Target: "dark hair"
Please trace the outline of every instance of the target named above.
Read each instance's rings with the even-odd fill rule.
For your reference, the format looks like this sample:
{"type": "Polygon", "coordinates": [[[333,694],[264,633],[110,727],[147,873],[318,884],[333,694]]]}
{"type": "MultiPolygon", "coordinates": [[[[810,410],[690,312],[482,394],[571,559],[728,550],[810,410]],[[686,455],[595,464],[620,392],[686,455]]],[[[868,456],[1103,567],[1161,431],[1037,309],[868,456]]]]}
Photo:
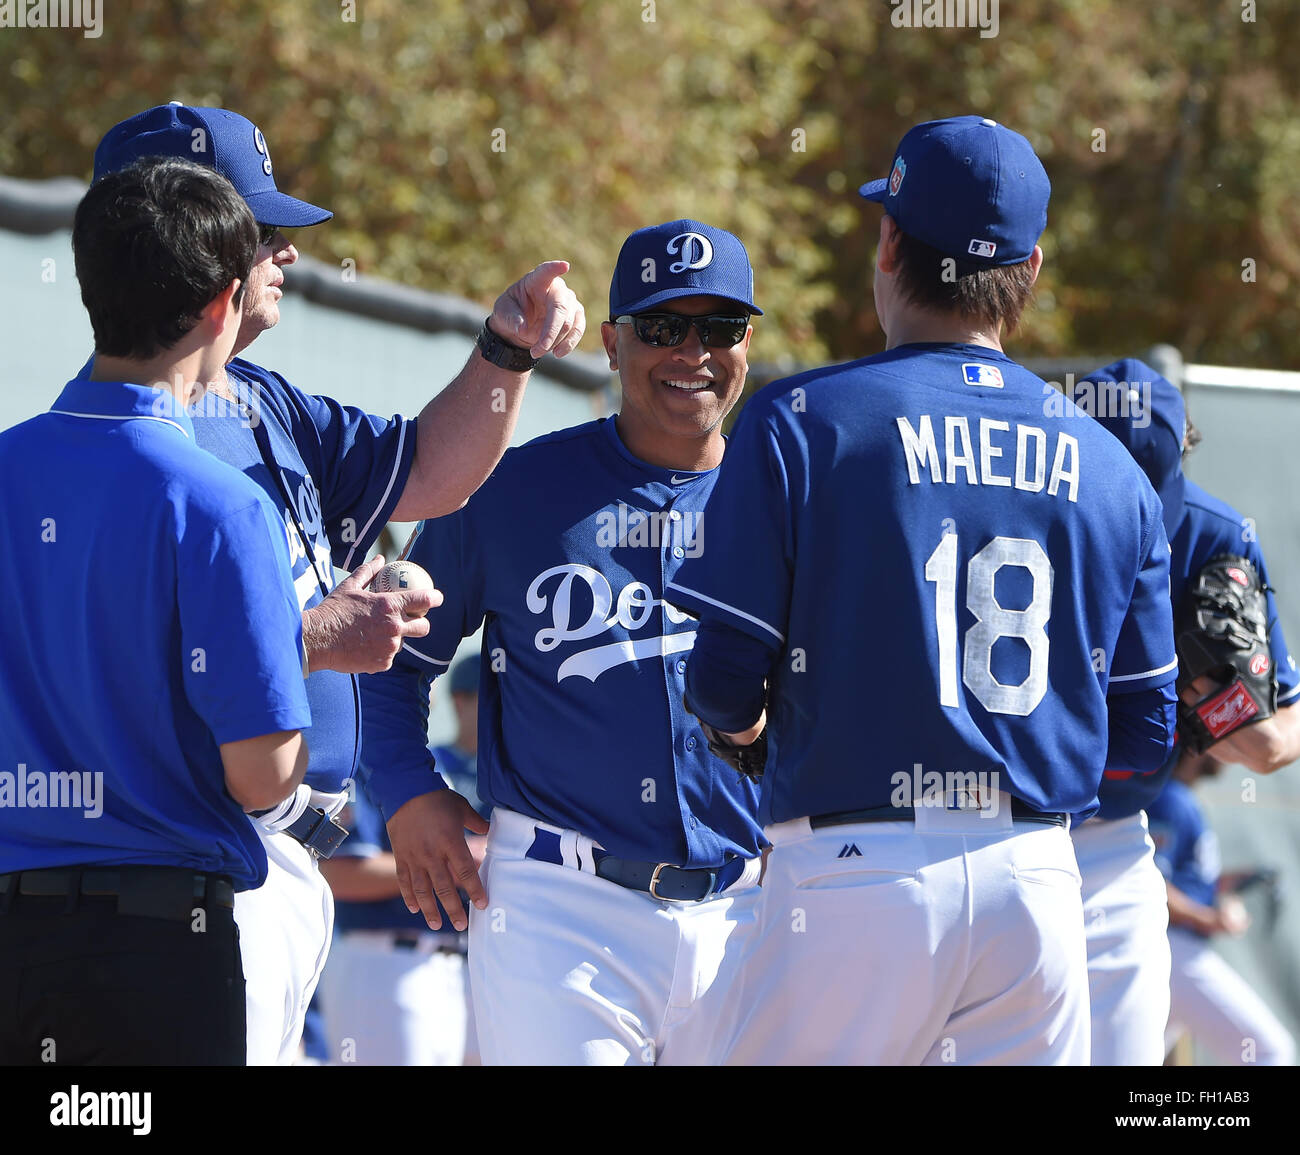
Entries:
{"type": "Polygon", "coordinates": [[[1032,298],[1033,274],[1028,260],[1013,265],[989,267],[951,257],[900,230],[898,284],[903,296],[919,307],[940,312],[956,312],[976,319],[991,327],[1002,323],[1008,332],[1014,331],[1026,306],[1032,298]]]}
{"type": "Polygon", "coordinates": [[[96,351],[107,355],[144,360],[172,346],[194,327],[202,311],[233,279],[239,279],[241,295],[256,254],[259,236],[252,212],[227,179],[210,168],[179,159],[145,158],[94,183],[76,209],[72,238],[76,273],[93,328],[96,351]]]}

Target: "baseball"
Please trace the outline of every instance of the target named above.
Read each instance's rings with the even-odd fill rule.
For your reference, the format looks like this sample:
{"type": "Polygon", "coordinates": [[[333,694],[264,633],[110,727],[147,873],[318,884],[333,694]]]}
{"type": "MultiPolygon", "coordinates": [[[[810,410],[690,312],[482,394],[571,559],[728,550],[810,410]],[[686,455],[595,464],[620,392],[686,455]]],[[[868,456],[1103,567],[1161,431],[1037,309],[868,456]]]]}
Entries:
{"type": "Polygon", "coordinates": [[[385,565],[373,579],[369,588],[374,592],[383,593],[402,592],[423,589],[434,590],[433,578],[421,567],[411,561],[400,560],[385,565]]]}

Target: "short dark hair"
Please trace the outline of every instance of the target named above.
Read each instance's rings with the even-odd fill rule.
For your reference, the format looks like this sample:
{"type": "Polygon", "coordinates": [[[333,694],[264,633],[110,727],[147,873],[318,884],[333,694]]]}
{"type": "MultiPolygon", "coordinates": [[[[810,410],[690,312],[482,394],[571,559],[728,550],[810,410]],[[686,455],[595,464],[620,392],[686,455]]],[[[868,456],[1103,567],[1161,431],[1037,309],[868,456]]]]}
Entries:
{"type": "Polygon", "coordinates": [[[1008,332],[1014,331],[1025,308],[1032,298],[1033,274],[1028,260],[1013,265],[990,267],[951,257],[900,230],[898,283],[901,293],[916,306],[939,312],[957,312],[992,326],[1002,323],[1008,332]]]}
{"type": "Polygon", "coordinates": [[[210,168],[179,159],[145,158],[94,183],[76,209],[72,238],[76,274],[93,329],[97,353],[143,360],[171,347],[195,326],[202,311],[232,280],[239,278],[241,295],[258,248],[258,230],[251,211],[227,179],[210,168]]]}

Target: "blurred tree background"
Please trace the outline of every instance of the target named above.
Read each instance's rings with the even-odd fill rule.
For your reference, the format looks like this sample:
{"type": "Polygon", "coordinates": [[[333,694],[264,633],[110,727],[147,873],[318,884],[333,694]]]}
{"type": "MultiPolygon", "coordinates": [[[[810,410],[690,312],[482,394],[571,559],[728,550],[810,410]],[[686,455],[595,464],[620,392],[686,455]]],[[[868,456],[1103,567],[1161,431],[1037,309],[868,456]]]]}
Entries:
{"type": "Polygon", "coordinates": [[[1300,278],[1300,210],[1292,191],[1300,163],[1300,119],[1295,115],[1300,33],[1295,0],[1005,0],[996,30],[895,28],[890,0],[419,0],[165,0],[131,9],[108,0],[98,40],[74,30],[0,30],[0,172],[16,177],[89,176],[94,145],[112,123],[167,99],[235,108],[265,130],[281,188],[333,209],[335,220],[294,237],[300,249],[369,274],[487,301],[538,260],[563,255],[592,321],[583,348],[596,351],[612,265],[623,237],[637,226],[688,215],[734,230],[751,249],[763,318],[750,359],[782,365],[861,356],[884,347],[871,305],[871,268],[880,211],[855,197],[857,184],[888,173],[896,140],[915,121],[975,111],[1025,132],[1040,153],[1054,185],[1037,306],[1011,346],[1016,355],[1117,354],[1167,340],[1193,360],[1278,368],[1300,363],[1295,286],[1300,278]]]}

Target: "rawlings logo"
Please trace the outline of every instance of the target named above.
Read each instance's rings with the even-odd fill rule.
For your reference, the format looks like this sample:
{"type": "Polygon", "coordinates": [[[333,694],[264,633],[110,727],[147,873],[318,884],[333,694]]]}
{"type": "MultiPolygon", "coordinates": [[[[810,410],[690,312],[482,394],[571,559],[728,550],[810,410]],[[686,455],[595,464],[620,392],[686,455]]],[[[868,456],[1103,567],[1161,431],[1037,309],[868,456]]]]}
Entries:
{"type": "MultiPolygon", "coordinates": [[[[564,642],[583,641],[620,628],[630,634],[649,626],[660,606],[667,621],[675,625],[690,621],[690,616],[654,596],[654,591],[643,582],[629,582],[615,598],[609,580],[595,568],[577,563],[569,563],[545,569],[529,585],[525,598],[528,611],[539,616],[550,611],[551,625],[538,630],[533,642],[540,653],[549,653],[564,642]],[[584,620],[575,620],[575,584],[591,598],[591,608],[584,620]],[[542,588],[556,578],[553,594],[549,599],[542,588]]],[[[691,650],[697,633],[692,631],[616,641],[572,653],[559,665],[556,676],[557,683],[571,676],[582,676],[593,682],[603,673],[618,665],[691,650]]]]}
{"type": "Polygon", "coordinates": [[[1258,707],[1241,684],[1231,686],[1220,698],[1209,703],[1203,710],[1198,708],[1205,726],[1213,736],[1217,737],[1233,730],[1258,713],[1258,707]]]}
{"type": "Polygon", "coordinates": [[[1242,569],[1235,567],[1229,567],[1226,571],[1227,575],[1234,581],[1243,586],[1248,586],[1248,580],[1242,569]]]}
{"type": "Polygon", "coordinates": [[[1262,652],[1258,652],[1252,657],[1249,666],[1250,672],[1255,675],[1262,675],[1270,668],[1270,659],[1268,655],[1262,652]]]}

